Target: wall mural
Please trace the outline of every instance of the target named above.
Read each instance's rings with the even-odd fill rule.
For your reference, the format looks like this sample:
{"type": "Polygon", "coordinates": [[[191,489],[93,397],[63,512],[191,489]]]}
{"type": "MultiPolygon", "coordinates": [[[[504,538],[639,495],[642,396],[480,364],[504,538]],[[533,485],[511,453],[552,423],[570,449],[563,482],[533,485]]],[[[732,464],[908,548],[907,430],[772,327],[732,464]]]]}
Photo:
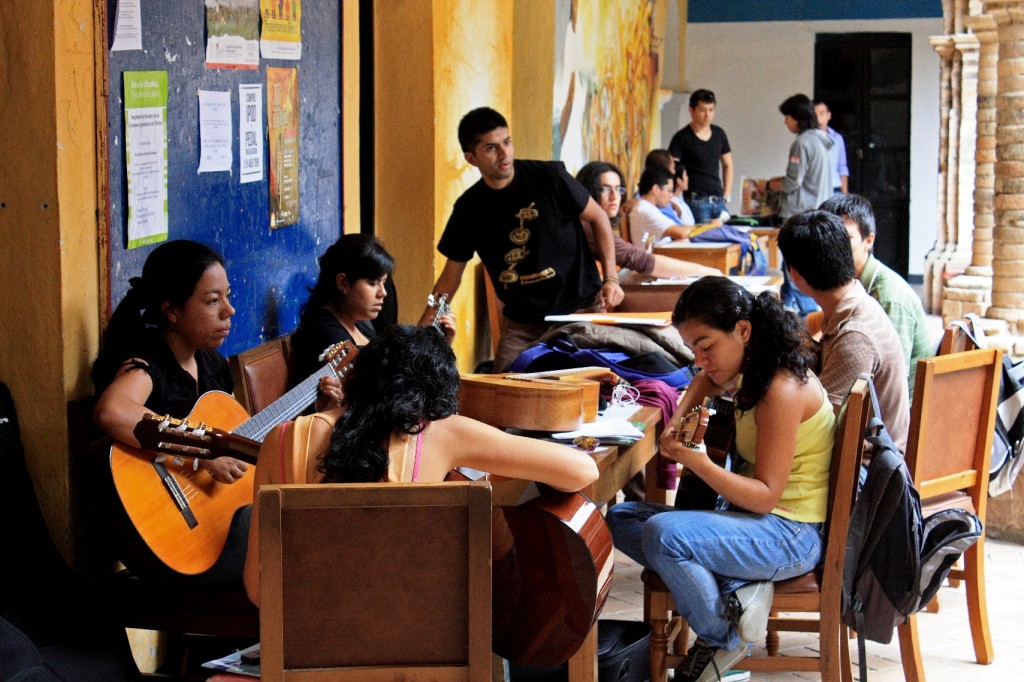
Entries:
{"type": "Polygon", "coordinates": [[[589,160],[609,161],[619,166],[627,176],[627,184],[632,187],[638,179],[651,139],[651,119],[657,87],[658,65],[653,34],[653,15],[655,0],[559,0],[556,12],[553,136],[553,158],[562,160],[572,174],[589,160]]]}

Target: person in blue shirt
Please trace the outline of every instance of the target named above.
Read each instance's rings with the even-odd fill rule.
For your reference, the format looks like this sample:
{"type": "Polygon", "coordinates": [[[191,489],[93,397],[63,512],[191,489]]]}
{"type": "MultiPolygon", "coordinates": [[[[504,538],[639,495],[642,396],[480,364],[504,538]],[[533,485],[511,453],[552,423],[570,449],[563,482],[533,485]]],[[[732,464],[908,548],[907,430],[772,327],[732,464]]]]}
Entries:
{"type": "Polygon", "coordinates": [[[848,186],[849,172],[844,136],[829,126],[831,118],[831,111],[825,101],[819,99],[814,101],[814,110],[819,129],[825,132],[833,142],[830,152],[832,185],[834,194],[849,192],[848,186]]]}

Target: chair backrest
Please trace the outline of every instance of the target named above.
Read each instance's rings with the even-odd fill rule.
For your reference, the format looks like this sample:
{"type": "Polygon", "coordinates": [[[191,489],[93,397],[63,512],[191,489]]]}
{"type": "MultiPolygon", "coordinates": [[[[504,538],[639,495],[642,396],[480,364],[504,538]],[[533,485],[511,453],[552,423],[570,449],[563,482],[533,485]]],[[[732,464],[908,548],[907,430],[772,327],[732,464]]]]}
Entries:
{"type": "Polygon", "coordinates": [[[491,655],[491,494],[487,482],[420,484],[339,484],[263,486],[259,493],[261,679],[265,681],[291,680],[489,680],[491,655]]]}
{"type": "Polygon", "coordinates": [[[290,335],[284,335],[233,356],[229,360],[235,384],[235,397],[251,416],[255,414],[285,394],[289,387],[289,377],[291,360],[290,335]]]}
{"type": "Polygon", "coordinates": [[[906,461],[922,500],[957,491],[963,491],[970,495],[975,506],[975,513],[984,521],[992,443],[999,388],[1002,350],[997,349],[979,349],[918,360],[906,461]]]}
{"type": "Polygon", "coordinates": [[[826,523],[826,546],[821,585],[821,603],[835,606],[837,620],[841,597],[848,531],[851,513],[855,500],[864,446],[863,436],[871,409],[870,391],[866,379],[857,378],[838,412],[829,481],[828,517],[826,523]]]}
{"type": "MultiPolygon", "coordinates": [[[[974,342],[961,326],[952,324],[945,326],[937,354],[942,355],[973,350],[977,348],[974,342]]],[[[971,324],[968,320],[959,321],[967,325],[971,324]]]]}

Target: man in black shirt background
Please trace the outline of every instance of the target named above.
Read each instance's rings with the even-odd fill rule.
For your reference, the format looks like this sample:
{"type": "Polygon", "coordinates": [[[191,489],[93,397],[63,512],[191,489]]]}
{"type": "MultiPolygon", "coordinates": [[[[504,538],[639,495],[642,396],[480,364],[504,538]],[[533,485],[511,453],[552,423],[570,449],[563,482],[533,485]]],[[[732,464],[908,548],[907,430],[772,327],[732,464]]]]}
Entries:
{"type": "Polygon", "coordinates": [[[691,94],[689,102],[690,124],[679,130],[672,138],[669,145],[669,151],[675,160],[685,168],[690,182],[684,198],[693,213],[697,224],[705,224],[718,217],[731,200],[731,188],[733,180],[733,163],[730,144],[723,129],[712,124],[715,112],[716,100],[713,92],[706,89],[698,89],[691,94]]]}

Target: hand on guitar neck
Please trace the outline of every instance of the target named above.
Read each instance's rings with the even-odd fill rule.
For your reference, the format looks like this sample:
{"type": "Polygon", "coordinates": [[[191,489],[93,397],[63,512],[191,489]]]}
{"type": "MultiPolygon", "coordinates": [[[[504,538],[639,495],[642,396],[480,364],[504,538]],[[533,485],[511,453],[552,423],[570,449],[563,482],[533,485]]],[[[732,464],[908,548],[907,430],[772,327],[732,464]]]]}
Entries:
{"type": "Polygon", "coordinates": [[[449,303],[449,297],[446,293],[436,297],[431,293],[428,297],[428,307],[423,320],[429,319],[428,323],[421,320],[421,325],[429,324],[442,333],[450,346],[456,334],[455,319],[449,303]]]}

